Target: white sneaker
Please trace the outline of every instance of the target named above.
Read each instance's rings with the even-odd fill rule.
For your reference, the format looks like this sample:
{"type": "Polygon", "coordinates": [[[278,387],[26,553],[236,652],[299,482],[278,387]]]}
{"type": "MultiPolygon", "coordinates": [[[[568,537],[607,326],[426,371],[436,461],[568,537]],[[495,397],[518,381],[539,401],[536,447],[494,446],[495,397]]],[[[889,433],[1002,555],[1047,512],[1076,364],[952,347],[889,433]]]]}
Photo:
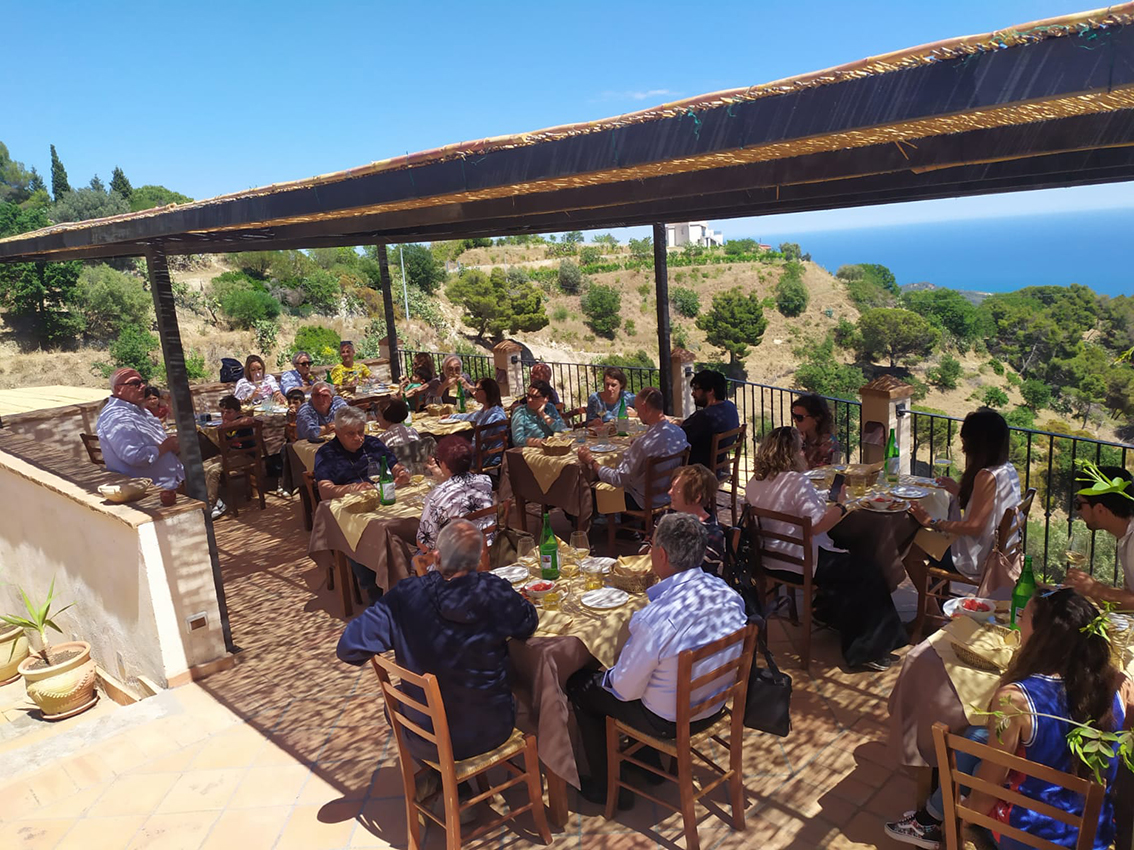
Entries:
{"type": "Polygon", "coordinates": [[[211,511],[211,519],[215,520],[222,516],[226,512],[227,508],[223,500],[218,498],[211,511]]]}

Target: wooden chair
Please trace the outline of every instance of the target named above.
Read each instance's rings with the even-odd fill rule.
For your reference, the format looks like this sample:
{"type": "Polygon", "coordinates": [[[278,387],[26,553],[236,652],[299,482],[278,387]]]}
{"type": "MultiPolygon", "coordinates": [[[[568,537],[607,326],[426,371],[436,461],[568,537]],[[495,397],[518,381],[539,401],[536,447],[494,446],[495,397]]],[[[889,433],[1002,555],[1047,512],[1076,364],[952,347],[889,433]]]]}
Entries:
{"type": "MultiPolygon", "coordinates": [[[[958,595],[953,591],[952,584],[961,584],[973,588],[979,587],[982,578],[968,576],[958,571],[934,566],[930,563],[927,567],[923,580],[919,581],[917,612],[912,639],[916,642],[920,641],[927,621],[931,620],[944,622],[945,617],[931,612],[930,598],[937,600],[938,605],[958,595]]],[[[997,529],[998,548],[1005,557],[1012,559],[1023,557],[1023,533],[1037,489],[1029,487],[1019,505],[1006,510],[997,529]]]]}
{"type": "MultiPolygon", "coordinates": [[[[645,504],[641,510],[626,509],[623,514],[641,521],[643,525],[643,533],[648,540],[651,536],[656,518],[669,509],[668,493],[672,477],[677,468],[688,464],[689,448],[675,454],[651,458],[647,461],[643,496],[645,504]],[[654,502],[657,495],[665,496],[663,503],[656,507],[650,507],[654,502]]],[[[608,516],[607,527],[607,541],[610,556],[615,556],[615,523],[612,516],[608,516]]]]}
{"type": "Polygon", "coordinates": [[[790,592],[790,615],[792,624],[799,624],[800,620],[795,600],[795,590],[801,590],[803,610],[801,662],[803,669],[809,671],[810,659],[813,602],[817,586],[814,581],[815,551],[810,517],[800,517],[748,505],[745,508],[745,524],[752,537],[751,546],[756,562],[756,581],[762,604],[767,611],[769,592],[774,597],[782,586],[790,592]],[[769,541],[779,541],[802,549],[802,556],[792,555],[769,547],[769,541]],[[801,575],[786,569],[766,569],[764,565],[766,558],[800,567],[801,575]],[[764,525],[770,521],[795,527],[786,532],[773,531],[764,525]]]}
{"type": "Polygon", "coordinates": [[[491,475],[494,479],[494,484],[499,487],[499,478],[511,426],[507,420],[500,421],[474,426],[472,440],[474,454],[471,472],[491,475]]]}
{"type": "Polygon", "coordinates": [[[738,522],[738,491],[740,472],[739,468],[741,456],[746,437],[747,422],[734,429],[713,435],[710,452],[712,463],[712,471],[716,474],[723,490],[727,484],[726,492],[730,492],[731,522],[734,527],[738,522]]]}
{"type": "Polygon", "coordinates": [[[492,517],[494,521],[488,526],[481,529],[486,540],[494,536],[500,528],[507,527],[507,523],[513,502],[511,498],[499,503],[494,504],[482,509],[465,514],[460,518],[474,522],[481,519],[492,517]]]}
{"type": "Polygon", "coordinates": [[[410,850],[418,850],[421,845],[420,816],[431,819],[446,831],[446,850],[457,850],[465,840],[471,840],[530,810],[543,844],[551,844],[551,836],[543,803],[536,737],[515,729],[505,743],[487,753],[458,761],[454,759],[446,713],[436,676],[427,673],[419,675],[401,667],[387,657],[374,656],[372,663],[380,681],[387,712],[395,735],[403,781],[410,850]],[[528,802],[482,825],[462,836],[458,815],[503,791],[520,784],[527,785],[528,802]],[[444,803],[443,819],[434,814],[426,801],[417,802],[415,794],[417,776],[430,768],[441,774],[441,792],[444,803]],[[424,759],[425,768],[415,772],[415,762],[407,744],[407,736],[410,732],[434,746],[438,754],[436,760],[424,759]],[[458,797],[458,784],[476,777],[479,793],[463,803],[458,797]],[[499,765],[509,772],[504,782],[490,787],[486,771],[499,765]],[[424,701],[406,692],[405,685],[423,691],[424,701]],[[511,762],[517,757],[522,759],[522,769],[511,762]],[[398,687],[391,680],[391,674],[400,680],[398,687]],[[420,723],[420,715],[426,715],[428,723],[420,723]]]}
{"type": "Polygon", "coordinates": [[[699,846],[695,809],[696,801],[720,785],[728,782],[734,830],[745,829],[742,759],[744,735],[743,721],[749,674],[755,648],[758,626],[751,624],[735,632],[695,650],[685,650],[678,655],[676,739],[656,738],[608,715],[606,722],[606,737],[608,761],[606,819],[614,818],[619,789],[624,787],[660,806],[682,814],[687,850],[698,850],[699,846]],[[678,782],[680,804],[676,806],[622,780],[620,767],[624,760],[665,779],[678,782]],[[675,776],[633,757],[643,747],[651,747],[670,756],[677,769],[675,776]],[[740,649],[739,656],[694,677],[694,664],[733,647],[740,649]],[[724,699],[725,707],[719,717],[705,728],[693,731],[698,724],[690,718],[724,699]],[[693,754],[717,774],[710,782],[693,786],[693,754]],[[697,748],[707,743],[722,746],[729,754],[728,768],[720,766],[697,748]],[[692,693],[713,684],[723,686],[712,696],[692,705],[692,693]],[[629,739],[625,750],[619,747],[622,734],[629,739]]]}
{"type": "Polygon", "coordinates": [[[234,479],[241,478],[245,479],[247,499],[251,500],[253,483],[257,492],[260,509],[265,510],[265,472],[263,459],[265,454],[262,433],[262,423],[254,420],[251,425],[218,428],[218,438],[222,467],[221,480],[225,484],[230,503],[229,507],[234,517],[239,514],[231,488],[234,479]],[[249,430],[253,432],[251,437],[246,434],[249,430]]]}
{"type": "Polygon", "coordinates": [[[92,464],[105,466],[105,461],[103,457],[98,436],[86,433],[80,433],[80,436],[89,458],[92,464]]]}
{"type": "Polygon", "coordinates": [[[1089,850],[1093,847],[1101,808],[1106,791],[1105,786],[1037,763],[951,733],[943,722],[936,722],[932,728],[943,796],[944,828],[947,849],[958,850],[969,845],[962,842],[962,824],[984,827],[1030,847],[1058,850],[1057,845],[1041,837],[1027,833],[968,807],[959,800],[959,786],[982,791],[1015,807],[1026,809],[1078,829],[1077,850],[1089,850]],[[956,765],[956,751],[978,756],[983,762],[989,762],[1066,789],[1084,799],[1083,814],[1077,816],[1008,788],[998,786],[959,771],[956,765]]]}
{"type": "Polygon", "coordinates": [[[586,423],[585,415],[587,410],[585,406],[581,406],[568,410],[560,410],[563,420],[572,430],[585,427],[586,423]]]}

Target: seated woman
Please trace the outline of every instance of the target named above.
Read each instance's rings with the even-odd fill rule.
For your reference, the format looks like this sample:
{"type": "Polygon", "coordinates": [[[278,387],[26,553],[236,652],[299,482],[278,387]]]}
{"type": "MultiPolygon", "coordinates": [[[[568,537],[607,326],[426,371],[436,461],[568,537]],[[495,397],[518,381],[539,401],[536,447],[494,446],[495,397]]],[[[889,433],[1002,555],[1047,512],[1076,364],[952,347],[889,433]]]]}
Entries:
{"type": "Polygon", "coordinates": [[[834,457],[838,452],[838,443],[833,434],[834,422],[829,408],[825,399],[817,394],[805,394],[795,399],[792,404],[791,413],[793,423],[802,436],[804,453],[807,463],[807,470],[840,462],[834,457]]]}
{"type": "Polygon", "coordinates": [[[163,392],[156,386],[148,384],[145,388],[142,406],[160,420],[164,421],[170,415],[170,407],[163,401],[163,392]]]}
{"type": "Polygon", "coordinates": [[[280,404],[285,404],[286,400],[281,392],[278,384],[273,376],[266,373],[265,363],[258,355],[249,355],[245,362],[244,375],[237,383],[234,392],[235,397],[242,402],[257,403],[271,399],[280,404]]]}
{"type": "Polygon", "coordinates": [[[389,447],[402,446],[420,440],[420,436],[416,430],[404,424],[409,414],[409,408],[405,401],[401,399],[395,398],[388,402],[384,410],[379,407],[378,414],[378,423],[384,430],[382,437],[383,442],[389,447]]]}
{"type": "Polygon", "coordinates": [[[463,386],[467,397],[471,396],[474,391],[474,387],[468,375],[463,372],[463,364],[461,358],[456,355],[449,355],[442,361],[442,372],[440,386],[441,404],[456,404],[458,400],[458,385],[463,386]]]}
{"type": "Polygon", "coordinates": [[[695,464],[678,469],[672,479],[669,494],[673,511],[691,514],[701,521],[707,533],[707,546],[702,569],[721,578],[725,551],[724,532],[720,525],[715,512],[715,500],[719,485],[717,478],[708,468],[700,464],[695,464]]]}
{"type": "MultiPolygon", "coordinates": [[[[1022,643],[990,703],[990,709],[1005,712],[1006,728],[997,716],[989,716],[987,727],[969,727],[966,737],[1048,767],[1090,779],[1092,772],[1069,748],[1066,736],[1070,726],[1063,718],[1112,732],[1122,728],[1125,719],[1124,704],[1117,694],[1124,678],[1112,664],[1108,640],[1089,628],[1101,615],[1093,604],[1068,587],[1034,596],[1017,620],[1022,643]]],[[[1011,789],[1075,816],[1083,815],[1083,797],[1036,777],[1009,774],[1008,768],[984,763],[971,754],[956,753],[957,768],[992,785],[1011,789]]],[[[1040,836],[1060,847],[1075,847],[1079,836],[1075,829],[1059,820],[1016,805],[1009,805],[986,793],[960,789],[967,796],[967,806],[1030,835],[1040,836]]],[[[943,799],[939,788],[921,809],[885,826],[886,834],[898,841],[927,849],[942,844],[943,799]]],[[[1093,847],[1099,850],[1112,846],[1116,833],[1113,788],[1119,765],[1118,755],[1108,758],[1104,775],[1108,790],[1100,811],[1093,847]]],[[[1001,835],[995,846],[1011,850],[1028,846],[1001,835]]]]}
{"type": "MultiPolygon", "coordinates": [[[[937,483],[953,496],[949,520],[933,520],[918,502],[913,503],[909,511],[923,526],[957,536],[937,565],[953,569],[979,582],[988,556],[996,546],[996,532],[1006,510],[1020,503],[1021,494],[1018,476],[1009,458],[1009,431],[1005,419],[993,409],[981,408],[966,417],[960,429],[962,448],[965,455],[965,470],[959,483],[948,477],[937,478],[937,483]]],[[[916,545],[907,557],[906,566],[915,587],[922,587],[926,579],[927,557],[916,545]]]]}
{"type": "Polygon", "coordinates": [[[555,433],[569,429],[556,408],[550,401],[551,387],[544,381],[533,381],[528,390],[525,406],[518,409],[512,414],[512,444],[517,447],[541,447],[545,439],[555,433]]]}
{"type": "Polygon", "coordinates": [[[406,401],[414,412],[423,409],[425,405],[440,402],[440,379],[436,377],[433,369],[432,360],[426,355],[426,359],[420,361],[415,357],[412,375],[402,379],[399,393],[406,401]]]}
{"type": "MultiPolygon", "coordinates": [[[[844,660],[848,666],[879,670],[887,669],[893,662],[890,652],[908,642],[880,565],[870,560],[836,548],[827,533],[847,512],[840,500],[828,504],[803,472],[806,468],[801,436],[795,428],[786,426],[771,430],[760,445],[754,462],[755,474],[746,487],[746,502],[754,507],[811,519],[814,575],[819,594],[814,604],[815,616],[839,630],[844,660]]],[[[772,575],[779,573],[798,580],[801,574],[800,566],[768,556],[763,559],[764,571],[772,575]]],[[[784,541],[768,539],[764,548],[794,557],[803,558],[802,547],[784,541]]],[[[783,534],[797,533],[799,527],[765,519],[761,524],[762,530],[783,534]]],[[[835,497],[841,500],[844,494],[840,492],[835,497]]]]}
{"type": "MultiPolygon", "coordinates": [[[[440,482],[425,498],[417,535],[418,548],[423,552],[434,549],[439,531],[447,521],[490,506],[494,503],[491,479],[484,474],[470,474],[473,459],[470,443],[459,436],[451,434],[438,442],[435,462],[430,464],[429,474],[440,482]]],[[[479,528],[485,529],[494,523],[490,517],[475,521],[479,528]]]]}
{"type": "Polygon", "coordinates": [[[588,400],[586,414],[587,428],[598,429],[604,422],[613,422],[616,418],[622,402],[625,401],[627,409],[633,408],[635,403],[635,395],[626,390],[627,380],[625,373],[619,367],[607,367],[603,373],[604,389],[591,394],[588,400]]]}
{"type": "MultiPolygon", "coordinates": [[[[508,415],[503,409],[499,384],[492,378],[483,378],[477,381],[473,393],[475,400],[481,405],[480,409],[474,412],[461,414],[453,414],[448,417],[448,421],[468,421],[478,426],[507,421],[508,415]]],[[[498,465],[500,461],[500,455],[493,455],[489,461],[489,465],[498,465]]],[[[495,445],[491,445],[487,448],[495,448],[501,441],[496,439],[495,445]]]]}

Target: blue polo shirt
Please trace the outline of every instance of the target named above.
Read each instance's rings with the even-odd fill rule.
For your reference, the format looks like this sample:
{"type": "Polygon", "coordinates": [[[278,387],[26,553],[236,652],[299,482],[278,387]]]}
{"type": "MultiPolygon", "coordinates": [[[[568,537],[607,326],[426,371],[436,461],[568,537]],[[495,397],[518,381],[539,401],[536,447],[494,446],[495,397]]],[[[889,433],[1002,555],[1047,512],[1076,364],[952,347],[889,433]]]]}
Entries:
{"type": "Polygon", "coordinates": [[[364,443],[357,452],[348,452],[340,441],[337,436],[329,441],[318,450],[315,457],[314,476],[317,481],[329,481],[335,485],[341,485],[366,481],[369,463],[372,459],[376,463],[385,458],[388,469],[393,469],[398,460],[391,450],[378,438],[370,435],[364,437],[364,443]]]}

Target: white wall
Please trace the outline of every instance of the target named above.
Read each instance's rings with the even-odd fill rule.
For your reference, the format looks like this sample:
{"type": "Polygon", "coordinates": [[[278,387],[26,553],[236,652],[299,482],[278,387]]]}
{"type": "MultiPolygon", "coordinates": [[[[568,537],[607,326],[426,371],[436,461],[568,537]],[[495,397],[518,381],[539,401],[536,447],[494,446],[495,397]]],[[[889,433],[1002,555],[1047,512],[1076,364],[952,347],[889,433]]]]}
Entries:
{"type": "MultiPolygon", "coordinates": [[[[201,506],[183,498],[178,505],[197,509],[164,511],[103,503],[102,497],[0,450],[0,492],[3,496],[0,530],[0,610],[23,613],[19,587],[25,588],[33,600],[42,599],[55,576],[55,598],[59,604],[76,603],[57,620],[65,635],[51,634],[53,640],[80,639],[90,642],[97,664],[125,681],[142,674],[161,685],[191,667],[225,656],[201,506]],[[207,613],[209,627],[188,633],[186,617],[199,612],[207,613]]],[[[157,506],[155,497],[138,504],[157,506]]]]}

